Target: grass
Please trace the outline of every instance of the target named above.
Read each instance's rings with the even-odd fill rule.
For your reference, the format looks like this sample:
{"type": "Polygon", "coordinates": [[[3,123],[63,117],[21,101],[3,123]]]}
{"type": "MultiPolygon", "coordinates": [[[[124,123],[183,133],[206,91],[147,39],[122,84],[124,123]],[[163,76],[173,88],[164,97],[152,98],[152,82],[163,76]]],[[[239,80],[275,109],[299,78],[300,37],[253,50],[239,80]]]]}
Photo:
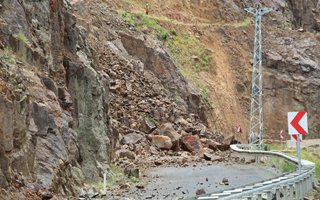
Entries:
{"type": "Polygon", "coordinates": [[[206,103],[207,104],[209,109],[212,110],[213,110],[214,107],[212,101],[210,101],[209,92],[209,90],[207,86],[202,84],[199,80],[197,81],[196,82],[197,86],[200,90],[201,96],[202,101],[206,103]]]}
{"type": "Polygon", "coordinates": [[[250,17],[248,17],[243,20],[244,21],[236,22],[223,23],[220,25],[224,26],[227,26],[237,28],[242,27],[246,27],[250,25],[251,25],[251,20],[252,18],[250,17]]]}
{"type": "Polygon", "coordinates": [[[12,50],[8,47],[5,47],[2,52],[1,59],[3,59],[12,64],[15,64],[16,62],[16,61],[13,54],[12,50]]]}
{"type": "Polygon", "coordinates": [[[126,22],[132,26],[134,26],[138,31],[146,33],[152,33],[152,34],[157,36],[158,39],[163,41],[167,40],[169,36],[169,32],[164,28],[157,23],[156,21],[145,15],[140,13],[136,14],[137,13],[131,13],[121,10],[117,11],[120,13],[122,17],[126,22]]]}
{"type": "Polygon", "coordinates": [[[111,165],[111,176],[107,178],[107,187],[109,187],[113,186],[122,182],[137,183],[139,182],[139,179],[134,177],[127,178],[129,177],[125,176],[123,169],[116,165],[111,165]]]}
{"type": "MultiPolygon", "coordinates": [[[[316,167],[316,175],[317,179],[320,179],[320,156],[316,154],[310,152],[303,148],[301,151],[301,158],[305,160],[311,161],[311,162],[315,163],[316,167]]],[[[285,147],[280,145],[281,144],[268,144],[268,149],[277,151],[278,150],[283,150],[287,149],[285,147]]],[[[292,156],[296,156],[296,151],[294,151],[294,152],[287,153],[292,156]]]]}
{"type": "Polygon", "coordinates": [[[25,44],[29,44],[29,40],[28,39],[23,32],[20,31],[18,34],[14,34],[14,38],[15,37],[20,41],[25,44]]]}
{"type": "Polygon", "coordinates": [[[314,154],[309,152],[305,149],[302,149],[301,154],[301,158],[307,160],[311,161],[311,162],[315,163],[316,167],[316,176],[319,180],[320,178],[320,159],[319,155],[314,154]]]}
{"type": "Polygon", "coordinates": [[[171,52],[176,59],[180,66],[184,71],[186,76],[191,78],[194,79],[193,75],[198,75],[201,71],[206,70],[207,70],[211,60],[211,55],[209,50],[206,50],[204,46],[200,41],[193,37],[185,35],[173,35],[175,36],[171,36],[169,40],[165,41],[165,45],[171,50],[171,52]],[[185,69],[190,69],[190,72],[189,72],[185,69]],[[188,74],[191,73],[193,74],[188,74]]]}
{"type": "MultiPolygon", "coordinates": [[[[116,165],[112,164],[110,168],[111,170],[109,177],[107,174],[107,183],[106,187],[109,188],[118,185],[122,183],[127,183],[132,184],[139,183],[140,181],[138,178],[134,177],[129,177],[129,178],[124,174],[124,170],[120,167],[116,165]]],[[[92,186],[99,191],[104,191],[104,188],[103,181],[98,181],[100,182],[93,182],[87,183],[92,186]]]]}
{"type": "Polygon", "coordinates": [[[172,55],[176,60],[181,72],[183,76],[187,78],[193,82],[201,92],[202,101],[208,105],[211,110],[213,108],[212,104],[209,99],[209,91],[205,83],[204,84],[200,77],[200,72],[208,70],[209,65],[212,61],[211,52],[205,48],[205,46],[197,39],[195,37],[183,34],[178,34],[176,30],[168,30],[161,26],[154,18],[154,16],[149,16],[139,13],[130,13],[122,10],[118,10],[118,12],[127,23],[132,26],[137,30],[141,32],[148,33],[156,36],[159,40],[163,41],[164,45],[169,49],[172,55]]]}
{"type": "Polygon", "coordinates": [[[297,166],[295,164],[288,162],[284,161],[280,163],[280,170],[285,173],[289,172],[293,172],[293,171],[297,170],[297,166]]]}

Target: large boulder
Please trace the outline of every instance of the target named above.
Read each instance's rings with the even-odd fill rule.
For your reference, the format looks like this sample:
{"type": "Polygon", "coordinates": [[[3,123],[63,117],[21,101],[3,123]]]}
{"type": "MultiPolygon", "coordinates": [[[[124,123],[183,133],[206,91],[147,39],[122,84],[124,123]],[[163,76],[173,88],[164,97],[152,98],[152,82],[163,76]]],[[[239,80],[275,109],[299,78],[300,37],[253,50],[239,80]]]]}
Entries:
{"type": "Polygon", "coordinates": [[[163,124],[154,131],[151,133],[155,135],[159,135],[168,136],[171,140],[173,145],[173,149],[178,150],[179,150],[179,141],[181,137],[181,135],[176,131],[174,129],[171,123],[167,123],[163,124]]]}
{"type": "Polygon", "coordinates": [[[191,135],[187,135],[183,137],[182,137],[181,141],[182,147],[184,150],[191,152],[199,152],[197,151],[201,150],[202,146],[200,140],[198,136],[191,135]]]}
{"type": "Polygon", "coordinates": [[[137,155],[133,152],[127,149],[121,149],[116,151],[116,156],[119,158],[125,158],[125,157],[132,160],[135,160],[136,156],[137,155]]]}
{"type": "Polygon", "coordinates": [[[155,135],[151,137],[151,144],[159,149],[165,150],[169,150],[171,149],[173,145],[171,140],[170,137],[161,135],[155,135]]]}
{"type": "Polygon", "coordinates": [[[209,148],[215,151],[219,150],[222,151],[226,151],[230,149],[230,145],[228,144],[222,144],[213,140],[207,140],[207,144],[209,148]]]}
{"type": "Polygon", "coordinates": [[[130,133],[130,134],[123,136],[122,141],[121,139],[121,144],[125,144],[130,145],[135,144],[142,141],[145,141],[145,137],[143,135],[135,133],[130,133]]]}
{"type": "Polygon", "coordinates": [[[145,117],[142,122],[140,128],[140,130],[144,132],[145,133],[149,134],[151,132],[156,129],[157,126],[156,125],[154,121],[155,120],[150,119],[152,118],[146,117],[145,117]]]}

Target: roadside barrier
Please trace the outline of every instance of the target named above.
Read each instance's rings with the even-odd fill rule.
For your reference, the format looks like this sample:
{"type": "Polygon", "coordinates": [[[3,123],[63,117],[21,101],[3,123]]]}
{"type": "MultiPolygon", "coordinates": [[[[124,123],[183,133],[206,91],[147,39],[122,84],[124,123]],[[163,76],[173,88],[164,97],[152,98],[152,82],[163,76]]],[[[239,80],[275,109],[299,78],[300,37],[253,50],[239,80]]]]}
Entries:
{"type": "Polygon", "coordinates": [[[230,149],[233,157],[237,157],[245,162],[254,160],[260,164],[270,164],[278,170],[285,167],[288,172],[284,172],[279,177],[250,185],[245,186],[211,194],[208,196],[198,197],[197,200],[209,200],[213,199],[226,200],[282,200],[303,200],[305,195],[313,191],[313,187],[315,182],[315,164],[309,161],[303,160],[301,162],[301,170],[298,170],[298,161],[297,159],[280,152],[252,150],[250,145],[235,144],[237,145],[231,145],[230,149]],[[290,167],[291,164],[294,167],[290,167]]]}

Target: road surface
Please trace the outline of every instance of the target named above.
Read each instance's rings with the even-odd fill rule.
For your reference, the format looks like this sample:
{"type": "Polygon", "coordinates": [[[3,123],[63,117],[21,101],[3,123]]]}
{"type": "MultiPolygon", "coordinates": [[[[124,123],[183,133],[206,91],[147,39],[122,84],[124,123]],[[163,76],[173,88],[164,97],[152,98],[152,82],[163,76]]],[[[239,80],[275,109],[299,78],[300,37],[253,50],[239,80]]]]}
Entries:
{"type": "Polygon", "coordinates": [[[218,164],[207,166],[201,164],[185,167],[163,167],[151,168],[149,171],[145,172],[148,180],[141,189],[136,189],[126,192],[122,197],[114,198],[117,199],[129,200],[160,199],[167,200],[182,199],[187,199],[196,196],[196,191],[199,189],[203,189],[207,194],[212,192],[229,189],[254,183],[264,180],[273,178],[280,175],[273,169],[267,169],[254,164],[247,165],[233,164],[218,164]],[[228,179],[229,185],[225,185],[221,182],[224,178],[228,179]]]}

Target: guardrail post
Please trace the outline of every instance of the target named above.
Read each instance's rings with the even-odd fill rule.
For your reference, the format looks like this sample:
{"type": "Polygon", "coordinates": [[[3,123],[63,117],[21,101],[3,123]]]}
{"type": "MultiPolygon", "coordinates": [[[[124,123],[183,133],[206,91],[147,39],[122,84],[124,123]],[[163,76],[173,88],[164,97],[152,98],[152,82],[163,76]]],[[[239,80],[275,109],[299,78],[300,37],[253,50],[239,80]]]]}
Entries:
{"type": "Polygon", "coordinates": [[[285,200],[289,199],[287,198],[288,196],[287,186],[285,185],[283,185],[283,190],[282,188],[283,194],[283,199],[285,200]]]}
{"type": "Polygon", "coordinates": [[[309,174],[307,181],[308,187],[308,192],[309,194],[312,190],[312,176],[309,174]]]}
{"type": "Polygon", "coordinates": [[[303,198],[305,194],[305,184],[304,183],[305,177],[300,179],[301,194],[301,199],[303,200],[303,198]]]}
{"type": "Polygon", "coordinates": [[[299,185],[300,193],[299,200],[303,200],[303,195],[304,197],[303,190],[303,179],[299,179],[299,185]]]}
{"type": "Polygon", "coordinates": [[[300,200],[300,186],[299,181],[295,181],[295,196],[297,200],[300,200]]]}
{"type": "Polygon", "coordinates": [[[280,190],[281,189],[277,188],[275,190],[276,199],[279,200],[280,200],[280,190]]]}
{"type": "Polygon", "coordinates": [[[310,175],[304,177],[304,184],[303,182],[304,186],[304,196],[308,194],[309,190],[308,189],[308,180],[309,176],[310,175]]]}
{"type": "Polygon", "coordinates": [[[268,191],[266,192],[267,196],[267,200],[271,200],[273,196],[271,192],[272,191],[268,191]]]}
{"type": "Polygon", "coordinates": [[[303,178],[298,179],[300,180],[300,184],[301,194],[301,200],[303,198],[304,194],[304,183],[303,178]]]}
{"type": "Polygon", "coordinates": [[[290,199],[294,199],[294,184],[290,184],[289,187],[290,194],[289,195],[290,199]]]}
{"type": "Polygon", "coordinates": [[[263,194],[259,193],[257,195],[257,200],[262,200],[262,195],[263,194]]]}

